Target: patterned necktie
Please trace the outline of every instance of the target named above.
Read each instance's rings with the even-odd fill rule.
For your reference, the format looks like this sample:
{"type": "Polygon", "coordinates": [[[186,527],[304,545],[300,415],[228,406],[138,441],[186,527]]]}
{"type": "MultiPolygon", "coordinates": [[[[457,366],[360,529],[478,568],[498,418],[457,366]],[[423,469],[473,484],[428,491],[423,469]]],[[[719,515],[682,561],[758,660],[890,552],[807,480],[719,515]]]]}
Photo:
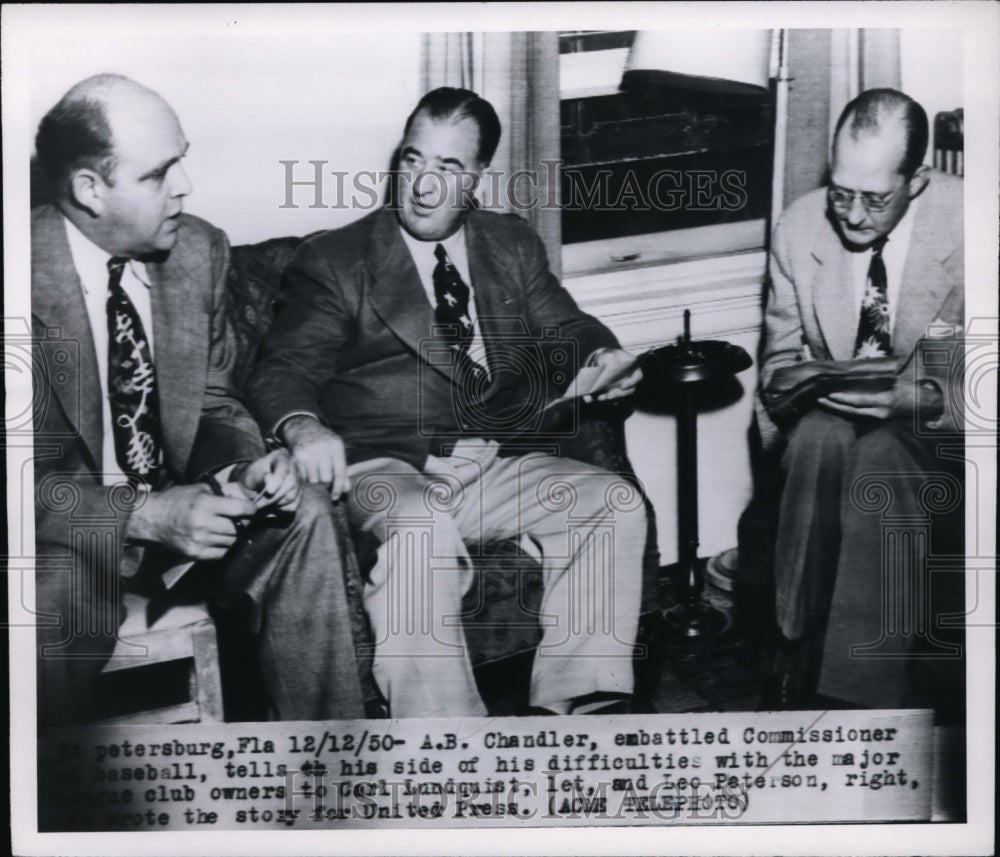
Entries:
{"type": "Polygon", "coordinates": [[[109,279],[107,309],[109,335],[108,354],[108,392],[117,463],[128,477],[138,477],[149,483],[154,483],[160,466],[161,452],[160,415],[155,373],[150,346],[137,310],[121,286],[122,275],[128,259],[113,257],[108,261],[109,279]]]}
{"type": "Polygon", "coordinates": [[[446,342],[457,352],[456,376],[461,384],[481,379],[485,373],[484,367],[470,358],[468,354],[474,331],[474,326],[470,314],[470,291],[441,244],[437,244],[434,251],[437,262],[432,276],[436,301],[435,320],[438,325],[444,328],[443,335],[446,342]]]}
{"type": "Polygon", "coordinates": [[[882,238],[873,245],[865,292],[863,297],[854,351],[854,358],[859,359],[873,358],[891,355],[891,332],[889,308],[887,296],[887,275],[882,253],[888,238],[882,238]]]}

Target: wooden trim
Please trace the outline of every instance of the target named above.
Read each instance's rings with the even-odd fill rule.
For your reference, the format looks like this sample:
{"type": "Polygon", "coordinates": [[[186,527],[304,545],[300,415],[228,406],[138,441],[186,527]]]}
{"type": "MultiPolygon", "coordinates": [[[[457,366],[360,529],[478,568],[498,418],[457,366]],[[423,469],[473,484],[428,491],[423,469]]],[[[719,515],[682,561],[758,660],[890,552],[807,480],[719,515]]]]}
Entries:
{"type": "Polygon", "coordinates": [[[215,627],[211,619],[205,619],[189,625],[164,630],[132,635],[123,639],[127,644],[146,647],[144,654],[126,655],[118,654],[111,657],[105,665],[102,672],[111,672],[140,667],[152,664],[194,657],[192,635],[200,627],[206,624],[215,627]]]}
{"type": "Polygon", "coordinates": [[[734,253],[758,250],[765,246],[766,228],[764,219],[699,227],[567,245],[562,248],[563,273],[566,281],[585,276],[655,267],[686,261],[707,260],[734,253]]]}
{"type": "Polygon", "coordinates": [[[201,722],[224,722],[220,665],[216,629],[213,621],[193,628],[191,641],[194,654],[194,671],[196,687],[192,697],[196,699],[201,722]]]}
{"type": "Polygon", "coordinates": [[[748,333],[759,333],[762,322],[763,287],[766,265],[766,253],[762,250],[644,268],[639,268],[568,279],[566,286],[582,308],[608,325],[626,349],[639,351],[672,342],[681,332],[684,308],[692,311],[692,334],[697,338],[725,338],[748,333]]]}
{"type": "Polygon", "coordinates": [[[139,725],[195,723],[199,722],[199,709],[196,702],[191,701],[185,703],[147,711],[136,712],[132,714],[107,718],[99,721],[99,725],[104,726],[139,725]]]}

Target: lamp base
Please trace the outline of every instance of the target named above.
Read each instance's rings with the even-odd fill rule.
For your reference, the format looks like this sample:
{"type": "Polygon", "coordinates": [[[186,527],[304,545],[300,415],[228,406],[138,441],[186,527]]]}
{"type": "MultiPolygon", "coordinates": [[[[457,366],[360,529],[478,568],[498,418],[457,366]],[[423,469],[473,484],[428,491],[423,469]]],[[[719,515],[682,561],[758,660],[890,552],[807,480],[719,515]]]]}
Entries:
{"type": "Polygon", "coordinates": [[[703,602],[678,604],[664,612],[669,637],[677,642],[693,642],[720,638],[732,628],[733,618],[729,611],[722,610],[703,602]]]}
{"type": "Polygon", "coordinates": [[[664,588],[664,600],[669,606],[662,610],[668,636],[672,643],[707,641],[714,642],[719,639],[728,636],[734,625],[733,603],[727,593],[706,586],[697,597],[689,590],[689,574],[706,583],[710,577],[707,568],[713,561],[699,556],[693,571],[678,562],[661,568],[661,584],[664,588]]]}

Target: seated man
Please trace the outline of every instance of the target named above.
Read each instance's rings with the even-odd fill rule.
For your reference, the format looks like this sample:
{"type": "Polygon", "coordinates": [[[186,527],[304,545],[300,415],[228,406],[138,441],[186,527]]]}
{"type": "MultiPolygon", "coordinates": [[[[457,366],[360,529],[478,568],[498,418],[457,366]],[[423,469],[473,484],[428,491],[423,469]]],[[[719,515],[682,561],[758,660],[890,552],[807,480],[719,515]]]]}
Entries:
{"type": "Polygon", "coordinates": [[[560,714],[622,704],[632,691],[631,655],[636,635],[646,519],[639,493],[615,476],[591,466],[546,454],[516,455],[497,442],[530,425],[538,411],[524,406],[547,376],[543,358],[549,341],[570,342],[578,365],[563,365],[564,379],[587,360],[620,377],[603,395],[612,397],[629,394],[642,375],[608,329],[581,311],[551,275],[540,239],[519,220],[476,209],[472,193],[499,144],[500,123],[491,105],[470,91],[443,87],[424,96],[405,124],[393,202],[342,229],[307,240],[287,270],[285,287],[249,387],[249,404],[262,425],[287,445],[304,479],[331,486],[334,499],[346,492],[348,516],[375,555],[364,597],[376,640],[374,674],[394,717],[485,715],[464,646],[460,602],[471,581],[470,552],[478,552],[485,541],[522,534],[541,548],[545,589],[541,620],[545,633],[533,665],[531,706],[560,714]]]}
{"type": "Polygon", "coordinates": [[[786,641],[778,667],[781,705],[808,705],[822,671],[822,692],[858,704],[885,708],[918,702],[907,682],[906,661],[915,643],[936,645],[924,615],[908,615],[927,607],[905,597],[921,586],[924,557],[917,551],[902,559],[904,580],[892,582],[893,562],[883,550],[881,515],[860,494],[867,479],[880,478],[891,493],[891,515],[898,520],[944,522],[919,496],[927,478],[956,466],[937,453],[935,433],[959,432],[953,392],[942,378],[930,378],[920,350],[930,337],[958,333],[964,321],[963,197],[961,180],[922,166],[928,140],[927,116],[919,104],[898,91],[879,88],[862,93],[845,108],[836,126],[829,188],[811,192],[785,210],[773,234],[761,380],[763,398],[775,414],[775,396],[819,374],[880,370],[885,376],[866,389],[857,380],[823,397],[793,425],[783,425],[787,442],[782,461],[785,478],[775,552],[776,609],[779,628],[786,641]]]}
{"type": "Polygon", "coordinates": [[[258,428],[232,391],[233,341],[223,309],[229,249],[224,233],[181,211],[191,187],[181,162],[189,147],[173,110],[155,93],[127,78],[103,73],[76,84],[42,120],[36,139],[37,157],[50,182],[53,202],[32,212],[32,320],[38,361],[49,369],[42,405],[36,409],[36,499],[39,721],[42,726],[84,724],[94,715],[95,678],[113,649],[121,616],[121,582],[163,595],[162,571],[194,562],[188,580],[207,579],[209,595],[235,611],[259,636],[259,663],[272,716],[283,720],[364,717],[338,549],[338,532],[345,526],[320,490],[301,484],[285,450],[266,454],[258,428]],[[79,359],[66,361],[52,350],[77,345],[79,359]]]}

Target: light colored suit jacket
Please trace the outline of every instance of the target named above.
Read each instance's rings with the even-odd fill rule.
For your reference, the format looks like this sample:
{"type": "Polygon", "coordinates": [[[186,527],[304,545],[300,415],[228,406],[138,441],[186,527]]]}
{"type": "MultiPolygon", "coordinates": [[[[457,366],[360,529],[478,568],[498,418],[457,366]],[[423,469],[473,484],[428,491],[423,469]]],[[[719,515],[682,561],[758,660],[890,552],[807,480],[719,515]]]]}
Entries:
{"type": "Polygon", "coordinates": [[[436,436],[469,433],[480,437],[512,430],[531,399],[568,383],[575,369],[597,347],[617,347],[617,340],[605,326],[581,310],[550,273],[543,245],[537,235],[519,219],[474,209],[464,221],[470,273],[491,376],[483,395],[484,407],[465,428],[462,411],[456,412],[452,363],[433,358],[442,351],[430,341],[435,317],[393,211],[382,208],[346,227],[315,236],[302,245],[285,274],[284,289],[247,390],[249,403],[265,432],[292,411],[310,411],[324,418],[344,439],[350,463],[383,456],[397,457],[422,469],[436,436]],[[556,366],[550,357],[561,348],[565,362],[556,366]]]}
{"type": "MultiPolygon", "coordinates": [[[[817,189],[791,204],[781,216],[773,234],[769,266],[769,279],[760,378],[764,389],[777,369],[805,360],[805,345],[813,360],[852,360],[858,320],[850,250],[846,249],[828,213],[825,189],[817,189]]],[[[964,228],[962,179],[935,171],[921,196],[905,262],[893,336],[893,352],[906,360],[933,322],[959,326],[964,325],[964,228]]],[[[946,395],[945,421],[951,429],[961,418],[951,410],[951,397],[946,395]]],[[[766,441],[769,432],[762,426],[766,441]]],[[[914,364],[912,371],[922,371],[914,364]]]]}
{"type": "MultiPolygon", "coordinates": [[[[116,522],[118,547],[124,546],[124,535],[133,505],[126,491],[102,485],[102,411],[97,359],[80,281],[73,264],[62,215],[52,206],[42,206],[32,212],[32,327],[35,346],[35,431],[36,537],[39,553],[51,556],[66,555],[70,549],[71,516],[79,514],[112,516],[116,522]],[[64,502],[72,494],[76,503],[64,502]]],[[[154,358],[160,404],[163,450],[170,481],[180,484],[193,482],[201,475],[235,461],[258,458],[264,451],[258,427],[234,394],[231,377],[236,348],[223,308],[230,249],[224,233],[201,220],[185,214],[181,220],[176,247],[161,261],[146,263],[151,282],[154,358]]],[[[122,568],[123,573],[134,571],[138,562],[122,568]]]]}

